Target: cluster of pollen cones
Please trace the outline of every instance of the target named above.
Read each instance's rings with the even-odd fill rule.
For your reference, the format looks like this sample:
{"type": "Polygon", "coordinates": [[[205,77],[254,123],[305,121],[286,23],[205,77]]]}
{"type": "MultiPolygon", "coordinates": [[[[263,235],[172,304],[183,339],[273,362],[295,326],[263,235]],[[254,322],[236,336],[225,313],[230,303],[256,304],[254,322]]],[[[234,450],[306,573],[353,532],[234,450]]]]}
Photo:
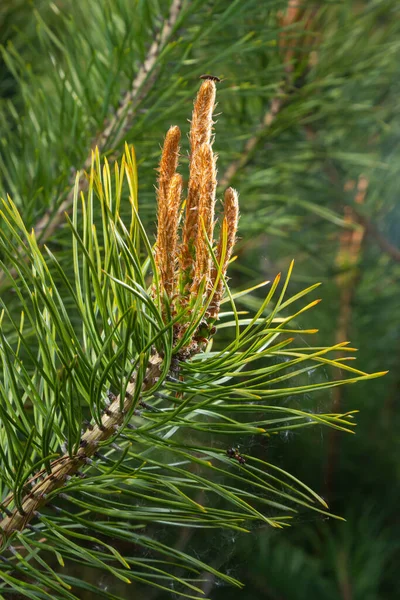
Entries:
{"type": "MultiPolygon", "coordinates": [[[[201,306],[205,308],[203,322],[209,326],[207,338],[211,335],[213,324],[217,319],[224,290],[224,280],[236,237],[239,212],[237,192],[231,187],[226,190],[224,200],[224,215],[220,230],[219,242],[214,249],[214,238],[216,191],[217,183],[216,156],[213,151],[213,112],[215,105],[216,87],[214,79],[207,79],[202,84],[194,104],[190,133],[190,172],[184,212],[181,210],[182,200],[182,176],[177,172],[181,134],[177,125],[170,128],[165,139],[160,163],[157,194],[158,208],[158,218],[155,260],[159,276],[161,292],[170,312],[174,316],[187,309],[186,313],[201,301],[201,306]]],[[[175,326],[175,335],[178,340],[185,330],[185,318],[175,326]]]]}

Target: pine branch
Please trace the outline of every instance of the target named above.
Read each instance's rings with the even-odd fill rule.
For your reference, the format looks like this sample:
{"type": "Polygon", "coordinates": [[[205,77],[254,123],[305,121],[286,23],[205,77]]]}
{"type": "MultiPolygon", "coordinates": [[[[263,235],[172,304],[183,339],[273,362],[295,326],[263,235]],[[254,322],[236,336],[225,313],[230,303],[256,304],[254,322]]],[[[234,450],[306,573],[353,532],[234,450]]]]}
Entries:
{"type": "MultiPolygon", "coordinates": [[[[6,516],[0,521],[0,533],[2,537],[1,544],[16,531],[23,531],[38,512],[40,508],[46,505],[48,496],[53,492],[63,486],[72,476],[76,475],[81,467],[91,463],[91,457],[97,453],[100,442],[104,442],[117,433],[125,420],[125,415],[132,410],[132,403],[135,397],[136,385],[135,377],[133,378],[127,388],[124,400],[120,395],[113,400],[109,407],[105,409],[100,424],[89,425],[80,441],[80,446],[76,454],[71,456],[67,453],[51,462],[49,474],[44,470],[37,473],[31,478],[31,482],[37,482],[33,486],[31,491],[24,496],[20,508],[16,507],[10,512],[7,508],[8,504],[14,499],[10,496],[2,502],[2,509],[6,512],[6,516]]],[[[154,386],[160,376],[162,359],[157,354],[150,358],[144,381],[141,388],[142,393],[154,386]]]]}
{"type": "MultiPolygon", "coordinates": [[[[384,236],[381,233],[371,220],[361,214],[357,208],[353,206],[352,210],[357,222],[365,229],[366,234],[368,234],[372,237],[383,252],[396,262],[400,262],[400,249],[395,246],[384,236]]],[[[333,185],[337,188],[341,188],[341,177],[337,169],[331,161],[329,164],[325,164],[324,169],[326,174],[333,185]]],[[[309,124],[304,128],[308,139],[315,140],[317,136],[316,132],[309,124]]]]}
{"type": "MultiPolygon", "coordinates": [[[[279,86],[276,94],[272,99],[267,110],[252,136],[247,141],[239,158],[231,163],[227,168],[221,180],[221,186],[226,187],[231,183],[236,175],[250,160],[259,142],[270,128],[289,97],[291,89],[296,84],[298,89],[304,82],[304,78],[296,77],[294,66],[299,43],[297,39],[290,39],[290,29],[299,24],[301,34],[306,33],[311,27],[317,10],[305,11],[301,4],[296,0],[288,0],[286,11],[279,11],[277,15],[279,24],[282,29],[279,38],[279,49],[282,56],[282,62],[286,76],[279,86]]],[[[307,40],[302,40],[305,45],[307,40]]]]}
{"type": "MultiPolygon", "coordinates": [[[[339,312],[335,336],[336,342],[349,338],[353,300],[357,289],[358,273],[357,266],[360,260],[362,245],[365,235],[365,229],[355,229],[350,227],[341,231],[339,249],[336,261],[340,273],[337,279],[337,283],[339,290],[339,312]]],[[[325,474],[326,490],[326,498],[331,499],[333,484],[339,449],[339,441],[334,432],[330,432],[328,443],[327,461],[325,474]]],[[[364,204],[369,182],[365,176],[360,175],[356,187],[354,202],[359,205],[364,204]]],[[[336,387],[333,391],[332,412],[341,411],[343,390],[336,387]]],[[[345,222],[351,225],[357,219],[353,207],[345,206],[345,222]]],[[[349,190],[355,188],[355,182],[351,181],[346,184],[345,189],[349,190]]],[[[343,375],[340,369],[335,373],[335,379],[340,379],[343,375]]]]}
{"type": "Polygon", "coordinates": [[[220,181],[220,185],[223,187],[227,187],[233,180],[236,175],[250,160],[259,142],[264,136],[270,127],[271,127],[284,104],[285,95],[285,87],[281,86],[275,97],[272,100],[268,109],[253,135],[247,141],[239,158],[231,163],[227,168],[220,181]]]}
{"type": "MultiPolygon", "coordinates": [[[[221,188],[231,184],[240,170],[248,164],[255,152],[258,145],[275,121],[278,115],[290,101],[293,88],[300,89],[306,82],[304,74],[296,75],[295,62],[298,58],[295,53],[299,51],[296,40],[291,40],[284,28],[280,36],[280,48],[282,55],[282,61],[287,76],[284,81],[279,84],[277,93],[272,99],[268,108],[253,134],[246,143],[239,158],[230,163],[220,181],[221,188]]],[[[318,15],[318,8],[305,13],[297,0],[289,0],[286,14],[280,13],[281,26],[285,28],[300,25],[304,30],[304,35],[311,28],[318,15]]],[[[400,262],[400,249],[395,246],[383,235],[372,221],[353,207],[353,213],[357,221],[365,230],[366,234],[372,238],[383,252],[396,262],[400,262]]],[[[330,180],[337,188],[342,188],[342,182],[339,173],[334,165],[325,163],[324,169],[330,180]]],[[[314,140],[317,136],[315,129],[308,124],[303,127],[309,140],[314,140]]],[[[307,64],[316,60],[316,51],[313,45],[308,50],[307,64]]],[[[306,41],[302,46],[307,46],[306,41]]]]}
{"type": "MultiPolygon", "coordinates": [[[[113,116],[106,121],[103,131],[94,138],[91,144],[89,153],[82,167],[79,171],[82,174],[79,181],[79,191],[86,191],[88,182],[84,174],[91,167],[92,151],[97,147],[101,153],[109,146],[110,142],[115,146],[122,140],[132,124],[136,108],[155,83],[158,70],[156,66],[157,59],[170,37],[182,11],[183,0],[172,0],[169,14],[155,38],[149,49],[145,59],[132,83],[131,89],[128,90],[122,99],[119,107],[113,116]]],[[[55,233],[63,222],[65,213],[69,213],[73,203],[76,172],[71,175],[69,182],[70,191],[54,213],[49,211],[39,219],[33,228],[42,245],[55,233]]],[[[6,279],[4,273],[0,273],[0,288],[4,286],[6,279]]]]}
{"type": "MultiPolygon", "coordinates": [[[[114,133],[113,143],[115,145],[121,141],[125,136],[131,125],[132,120],[135,114],[135,108],[147,94],[156,81],[157,73],[155,66],[158,58],[164,46],[167,42],[179,18],[183,5],[183,0],[172,0],[169,15],[165,20],[161,29],[156,36],[138,73],[133,82],[132,87],[125,95],[121,102],[120,106],[113,117],[109,121],[106,125],[103,131],[95,141],[94,145],[101,151],[106,147],[109,140],[114,133]]],[[[90,167],[90,155],[87,162],[90,167]]]]}
{"type": "MultiPolygon", "coordinates": [[[[155,82],[157,73],[154,68],[158,57],[164,45],[167,41],[179,17],[183,4],[182,0],[172,0],[169,15],[150,47],[146,57],[133,82],[131,89],[127,91],[116,113],[107,121],[103,130],[93,141],[87,157],[81,170],[86,171],[90,168],[92,151],[96,146],[102,153],[112,138],[114,145],[120,142],[131,125],[134,116],[136,107],[155,82]]],[[[74,191],[72,186],[75,180],[75,173],[70,178],[71,189],[67,197],[61,204],[54,215],[46,214],[39,220],[34,228],[42,244],[51,237],[63,221],[64,213],[70,211],[72,205],[74,191]]],[[[87,186],[87,179],[83,177],[80,181],[80,191],[86,190],[87,186]]]]}
{"type": "Polygon", "coordinates": [[[358,212],[354,207],[353,210],[359,224],[363,226],[365,230],[367,235],[370,235],[382,251],[389,256],[392,260],[396,262],[400,262],[400,249],[393,245],[378,229],[372,222],[372,221],[363,215],[358,212]]]}

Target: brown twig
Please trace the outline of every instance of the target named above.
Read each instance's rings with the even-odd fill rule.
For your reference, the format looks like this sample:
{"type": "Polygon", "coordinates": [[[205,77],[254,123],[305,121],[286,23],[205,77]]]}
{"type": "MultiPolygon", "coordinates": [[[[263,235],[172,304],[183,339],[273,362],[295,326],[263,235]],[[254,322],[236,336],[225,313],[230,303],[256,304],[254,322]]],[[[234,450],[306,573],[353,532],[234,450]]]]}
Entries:
{"type": "MultiPolygon", "coordinates": [[[[258,143],[272,124],[282,108],[284,104],[284,92],[281,88],[281,98],[277,95],[272,99],[270,107],[264,116],[262,121],[254,134],[247,142],[240,157],[229,165],[220,181],[220,185],[224,187],[228,186],[233,180],[237,173],[249,162],[258,143]]],[[[372,238],[383,252],[396,262],[400,262],[400,249],[393,245],[378,229],[372,222],[372,221],[363,215],[354,207],[353,212],[355,218],[353,222],[360,224],[364,229],[366,234],[372,238]]],[[[340,177],[335,167],[331,164],[326,166],[325,171],[332,182],[337,187],[340,181],[340,177]]],[[[316,135],[308,125],[305,129],[308,134],[312,133],[316,135]]]]}
{"type": "Polygon", "coordinates": [[[183,4],[182,0],[173,0],[170,8],[169,17],[165,19],[162,27],[150,47],[146,57],[133,82],[132,87],[125,95],[118,109],[96,141],[95,145],[100,149],[104,148],[109,139],[116,129],[119,130],[115,133],[114,142],[115,144],[121,141],[130,125],[135,112],[135,108],[142,98],[148,92],[148,88],[142,89],[147,79],[148,82],[151,73],[150,86],[154,83],[155,78],[152,72],[161,49],[168,39],[172,31],[179,16],[183,4]],[[119,127],[122,122],[123,126],[119,127]]]}
{"type": "MultiPolygon", "coordinates": [[[[340,293],[338,322],[335,335],[336,343],[340,343],[349,338],[349,334],[352,311],[352,303],[356,290],[358,278],[358,271],[357,267],[360,259],[362,245],[365,235],[365,229],[361,228],[354,229],[348,228],[341,231],[339,249],[336,261],[337,266],[340,271],[337,281],[340,293]]],[[[332,493],[335,470],[339,451],[337,431],[331,429],[328,440],[327,463],[325,471],[326,498],[330,501],[332,493]]],[[[346,182],[345,191],[349,191],[356,188],[354,201],[358,205],[364,204],[369,182],[365,176],[360,175],[357,184],[353,181],[346,182]]],[[[332,412],[340,412],[342,401],[342,386],[333,388],[332,396],[332,412]]],[[[344,220],[350,225],[358,220],[352,207],[346,206],[344,212],[344,220]]],[[[340,380],[344,376],[339,368],[334,375],[335,380],[340,380]]]]}
{"type": "MultiPolygon", "coordinates": [[[[33,486],[31,491],[24,490],[21,503],[13,493],[1,504],[6,516],[0,520],[0,535],[3,541],[15,531],[21,531],[27,527],[34,516],[40,516],[38,511],[47,501],[48,496],[59,488],[96,454],[99,443],[109,440],[124,423],[127,414],[134,406],[136,391],[141,392],[150,389],[160,377],[162,358],[156,354],[149,360],[144,381],[138,391],[136,381],[137,375],[133,377],[124,396],[114,397],[109,407],[104,410],[100,424],[90,425],[81,438],[79,448],[73,456],[66,453],[50,463],[50,474],[44,469],[33,476],[30,482],[33,486]]],[[[211,277],[211,252],[207,241],[212,241],[215,214],[216,160],[211,144],[212,114],[215,96],[215,82],[206,80],[202,84],[196,101],[192,126],[196,132],[192,137],[192,145],[199,160],[191,162],[191,180],[198,180],[199,194],[196,217],[202,222],[197,228],[197,237],[195,241],[195,254],[192,259],[193,286],[201,276],[211,277]],[[193,172],[193,162],[197,166],[193,172]]],[[[179,214],[182,179],[176,171],[178,165],[180,133],[179,128],[171,127],[166,136],[160,163],[157,194],[158,200],[158,231],[155,263],[160,275],[158,279],[170,302],[177,296],[175,262],[177,253],[179,214]]],[[[224,227],[219,248],[221,278],[225,277],[229,259],[236,236],[238,212],[238,197],[234,190],[230,189],[226,191],[224,227]]],[[[191,337],[179,355],[182,360],[200,351],[209,338],[204,338],[201,326],[196,324],[197,331],[193,331],[191,337]]],[[[190,313],[182,315],[188,320],[176,325],[175,338],[179,339],[180,327],[185,331],[190,322],[190,313]]],[[[202,292],[204,301],[212,291],[207,284],[202,292]]],[[[199,291],[188,288],[189,299],[199,291]]],[[[212,328],[204,332],[213,335],[212,328]]],[[[191,306],[199,300],[195,297],[191,306]]]]}
{"type": "MultiPolygon", "coordinates": [[[[237,174],[250,160],[260,140],[272,125],[285,104],[287,96],[289,79],[281,83],[275,96],[271,101],[268,109],[253,135],[246,143],[239,158],[231,163],[227,168],[220,181],[221,187],[226,187],[231,184],[237,174]]],[[[380,232],[373,222],[353,208],[353,213],[356,218],[355,222],[359,223],[364,229],[366,234],[374,240],[383,252],[396,262],[400,262],[400,249],[389,242],[380,232]]],[[[306,13],[302,12],[302,4],[297,0],[289,0],[286,14],[280,13],[280,22],[282,27],[287,27],[293,25],[303,19],[303,25],[305,33],[311,28],[317,13],[317,9],[310,10],[306,13]]],[[[284,30],[280,37],[279,46],[282,53],[286,73],[290,76],[293,72],[293,62],[295,55],[293,41],[284,30]]],[[[325,167],[325,171],[332,182],[341,189],[341,179],[334,165],[328,163],[325,167]]],[[[308,125],[304,127],[309,139],[315,139],[317,133],[308,125]]],[[[316,54],[313,48],[308,59],[310,63],[316,60],[316,54]]],[[[304,46],[308,46],[308,40],[306,36],[304,46]]]]}
{"type": "MultiPolygon", "coordinates": [[[[179,17],[183,4],[182,0],[172,0],[169,15],[151,45],[145,59],[138,72],[130,88],[123,98],[115,114],[107,120],[103,129],[92,141],[90,150],[81,170],[83,172],[91,168],[92,150],[97,146],[100,152],[105,150],[111,139],[115,145],[121,140],[131,125],[137,107],[155,81],[155,67],[157,59],[164,45],[170,36],[179,17]]],[[[64,221],[65,212],[69,212],[72,206],[74,195],[74,186],[76,173],[74,172],[69,181],[70,191],[54,213],[48,212],[39,219],[33,228],[41,244],[45,243],[55,232],[64,221]]],[[[86,178],[82,176],[79,182],[79,192],[86,190],[88,183],[86,178]]],[[[5,279],[4,274],[0,272],[0,286],[4,285],[5,279]]]]}
{"type": "Polygon", "coordinates": [[[248,139],[239,158],[231,163],[226,170],[220,181],[220,185],[223,187],[227,187],[233,180],[236,175],[249,161],[259,141],[274,122],[284,103],[285,95],[284,89],[281,85],[276,95],[272,100],[261,122],[256,129],[252,137],[248,139]]]}
{"type": "Polygon", "coordinates": [[[257,127],[252,137],[248,139],[239,158],[229,165],[220,181],[222,187],[229,186],[238,172],[249,162],[258,143],[272,125],[288,98],[290,89],[293,83],[294,62],[297,56],[308,51],[308,47],[311,38],[304,36],[312,27],[317,9],[306,10],[298,0],[289,0],[286,11],[278,11],[279,26],[283,29],[279,37],[279,47],[286,76],[284,80],[279,84],[276,94],[271,100],[262,120],[257,127]],[[289,33],[290,28],[297,25],[301,26],[293,30],[294,36],[289,33]],[[302,41],[299,45],[298,35],[302,35],[302,41]]]}
{"type": "MultiPolygon", "coordinates": [[[[396,262],[400,262],[400,249],[389,242],[379,231],[372,221],[363,215],[353,205],[352,210],[355,218],[354,221],[362,226],[365,230],[365,234],[370,236],[375,241],[382,251],[389,256],[396,262]]],[[[332,184],[337,188],[341,190],[341,176],[333,163],[326,163],[324,170],[332,184]]],[[[307,125],[304,129],[308,138],[315,141],[317,134],[311,126],[307,125]]]]}
{"type": "MultiPolygon", "coordinates": [[[[12,495],[2,503],[6,510],[7,514],[0,522],[0,538],[2,542],[11,536],[14,531],[22,531],[38,513],[39,509],[46,504],[48,495],[60,488],[85,465],[91,462],[90,458],[97,453],[99,443],[105,441],[114,435],[124,421],[126,413],[131,409],[136,387],[134,378],[128,386],[123,403],[123,410],[120,409],[120,396],[116,397],[104,413],[101,420],[101,425],[90,425],[82,436],[79,449],[75,455],[71,456],[67,453],[51,463],[51,475],[44,470],[34,475],[31,480],[34,484],[32,488],[22,499],[20,509],[16,506],[12,495]]],[[[142,389],[144,391],[151,388],[160,376],[162,360],[157,354],[150,358],[142,389]]]]}
{"type": "Polygon", "coordinates": [[[367,235],[371,236],[375,241],[381,250],[389,256],[393,260],[396,262],[400,262],[400,249],[395,246],[388,241],[379,231],[375,225],[368,219],[364,216],[359,213],[355,208],[353,211],[359,224],[363,226],[367,235]]]}

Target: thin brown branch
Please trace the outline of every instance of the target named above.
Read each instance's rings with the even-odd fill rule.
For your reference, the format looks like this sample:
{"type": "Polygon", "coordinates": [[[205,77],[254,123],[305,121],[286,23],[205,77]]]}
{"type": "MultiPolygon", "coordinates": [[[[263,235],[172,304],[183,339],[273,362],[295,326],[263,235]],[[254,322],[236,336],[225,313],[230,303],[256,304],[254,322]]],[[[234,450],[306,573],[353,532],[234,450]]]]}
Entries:
{"type": "MultiPolygon", "coordinates": [[[[51,475],[44,470],[34,475],[31,480],[33,484],[31,491],[27,492],[22,500],[20,510],[16,506],[12,495],[3,502],[7,514],[0,522],[0,539],[8,538],[15,531],[22,531],[38,513],[39,509],[46,504],[48,495],[60,488],[85,465],[90,463],[91,457],[96,454],[100,442],[104,442],[115,434],[123,423],[127,412],[132,408],[136,384],[134,378],[128,386],[123,403],[123,410],[120,409],[120,396],[116,397],[104,413],[101,420],[101,425],[94,425],[89,427],[82,436],[79,449],[75,455],[71,456],[67,453],[51,462],[51,475]]],[[[154,355],[150,359],[142,389],[144,391],[151,388],[160,376],[162,359],[158,355],[154,355]]]]}
{"type": "Polygon", "coordinates": [[[400,249],[395,246],[386,238],[382,235],[374,224],[368,219],[364,216],[359,213],[356,209],[353,209],[355,215],[359,224],[363,226],[367,234],[376,242],[380,249],[392,259],[396,262],[400,262],[400,249]]]}
{"type": "MultiPolygon", "coordinates": [[[[395,246],[384,236],[382,234],[370,219],[360,213],[354,206],[352,209],[358,223],[364,228],[366,234],[372,238],[383,252],[396,262],[400,262],[400,249],[395,246]]],[[[325,165],[324,169],[326,174],[331,182],[336,188],[341,189],[341,177],[334,164],[330,162],[325,165]]],[[[317,133],[308,124],[304,129],[308,138],[312,140],[316,139],[317,133]]]]}
{"type": "MultiPolygon", "coordinates": [[[[271,101],[270,106],[254,134],[247,142],[240,157],[229,165],[220,181],[221,188],[231,184],[236,175],[250,160],[260,140],[275,120],[284,105],[285,91],[287,84],[286,82],[281,85],[276,95],[271,101]]],[[[373,238],[382,251],[388,255],[396,262],[400,262],[400,249],[393,245],[389,241],[368,218],[353,209],[357,222],[363,226],[367,235],[373,238]]],[[[301,3],[296,0],[290,0],[286,14],[281,16],[281,25],[285,27],[299,21],[300,17],[304,17],[300,11],[301,3]]],[[[284,57],[285,70],[289,73],[293,71],[291,67],[293,58],[293,45],[284,31],[280,39],[280,47],[284,57]]],[[[341,179],[334,165],[328,163],[325,167],[325,171],[330,179],[337,187],[341,187],[341,179]]],[[[308,13],[304,20],[305,30],[309,29],[316,14],[315,10],[308,13]]],[[[315,139],[316,133],[308,124],[304,128],[309,139],[315,139]]],[[[316,59],[310,54],[310,61],[316,59]]]]}
{"type": "Polygon", "coordinates": [[[217,319],[224,291],[224,282],[223,278],[226,274],[228,266],[236,240],[239,216],[239,208],[238,195],[237,191],[232,188],[228,188],[225,193],[224,210],[224,217],[221,229],[219,243],[217,248],[216,257],[218,265],[220,265],[222,275],[217,284],[218,270],[216,265],[212,266],[210,287],[211,289],[216,285],[215,290],[206,314],[209,319],[213,320],[217,319]]]}
{"type": "Polygon", "coordinates": [[[311,49],[316,45],[309,36],[305,35],[312,28],[318,9],[307,10],[298,0],[289,0],[285,11],[278,11],[278,23],[283,30],[279,37],[279,47],[286,75],[285,80],[281,82],[275,95],[270,102],[269,106],[262,120],[257,127],[252,137],[247,141],[239,158],[231,163],[227,168],[220,182],[221,187],[229,186],[238,172],[249,162],[258,143],[272,125],[283,106],[293,83],[294,62],[299,60],[305,52],[309,55],[309,63],[313,60],[311,49]],[[302,36],[301,41],[298,36],[302,36]],[[299,25],[294,29],[292,27],[299,25]]]}
{"type": "Polygon", "coordinates": [[[245,145],[240,157],[229,165],[226,170],[220,181],[221,187],[227,187],[233,180],[236,175],[250,160],[257,145],[260,140],[271,126],[275,120],[283,105],[285,96],[283,88],[280,88],[275,96],[272,100],[261,122],[256,129],[252,137],[249,138],[245,145]]]}
{"type": "Polygon", "coordinates": [[[134,80],[131,88],[125,95],[118,109],[115,114],[109,121],[94,144],[101,150],[105,147],[110,137],[114,134],[113,144],[119,143],[129,128],[137,105],[148,91],[147,87],[144,88],[144,84],[149,80],[149,75],[152,75],[150,79],[150,85],[154,84],[155,78],[153,70],[160,52],[170,35],[180,14],[183,4],[182,0],[173,0],[170,8],[169,17],[165,19],[162,27],[150,47],[145,59],[134,80]]]}
{"type": "MultiPolygon", "coordinates": [[[[103,129],[92,141],[88,155],[81,169],[82,173],[91,167],[92,150],[97,146],[100,151],[104,151],[111,141],[115,145],[121,140],[131,125],[137,107],[156,79],[156,63],[159,55],[170,36],[180,15],[183,4],[182,0],[172,0],[169,14],[151,45],[144,61],[139,69],[130,89],[125,94],[116,113],[107,120],[103,129]]],[[[42,245],[51,237],[64,221],[65,212],[69,212],[72,206],[74,195],[74,186],[76,173],[74,172],[69,181],[70,190],[65,198],[58,207],[54,214],[50,211],[41,217],[33,227],[39,241],[42,245]]],[[[86,190],[88,183],[86,178],[82,175],[79,184],[79,192],[86,190]]],[[[6,280],[3,273],[0,273],[0,287],[6,280]]]]}
{"type": "MultiPolygon", "coordinates": [[[[352,229],[351,227],[342,230],[340,237],[340,243],[336,263],[340,273],[337,280],[339,291],[339,312],[335,338],[337,344],[349,339],[353,300],[356,292],[358,279],[358,269],[363,241],[365,236],[365,228],[352,229]]],[[[328,441],[327,462],[325,472],[326,498],[330,501],[333,489],[334,479],[339,450],[337,430],[330,430],[328,441]]],[[[357,184],[353,181],[347,182],[345,186],[346,191],[356,188],[354,202],[359,205],[364,204],[369,182],[365,176],[360,175],[357,184]]],[[[339,386],[332,389],[332,412],[339,413],[341,409],[343,388],[339,386]]],[[[345,222],[350,225],[356,221],[355,211],[349,206],[345,206],[345,222]]],[[[339,368],[333,376],[337,381],[343,378],[343,372],[339,368]]]]}

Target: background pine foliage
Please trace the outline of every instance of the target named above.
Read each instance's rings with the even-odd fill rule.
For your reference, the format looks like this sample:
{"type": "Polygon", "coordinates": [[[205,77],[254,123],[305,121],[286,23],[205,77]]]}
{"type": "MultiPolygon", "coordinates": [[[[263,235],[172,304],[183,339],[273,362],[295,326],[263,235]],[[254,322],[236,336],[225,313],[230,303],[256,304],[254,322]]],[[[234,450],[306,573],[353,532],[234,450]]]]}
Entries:
{"type": "MultiPolygon", "coordinates": [[[[318,280],[323,281],[323,302],[310,324],[319,326],[321,340],[333,342],[343,323],[343,305],[349,312],[345,335],[361,348],[359,362],[369,371],[390,368],[387,378],[348,388],[338,397],[302,398],[302,407],[318,402],[322,411],[338,400],[344,409],[361,408],[357,435],[330,439],[328,434],[278,435],[265,447],[254,447],[251,452],[274,458],[310,485],[328,495],[333,512],[347,516],[346,525],[299,518],[296,528],[282,535],[259,531],[256,551],[243,537],[221,537],[214,545],[225,549],[217,567],[227,564],[248,585],[237,597],[297,598],[308,596],[351,599],[397,597],[395,564],[399,478],[397,462],[399,327],[398,280],[400,276],[397,191],[399,142],[398,88],[399,6],[394,0],[326,2],[322,6],[306,3],[312,14],[312,26],[305,40],[305,17],[287,27],[294,44],[293,71],[288,77],[281,36],[282,18],[287,2],[230,1],[184,1],[168,42],[156,58],[154,70],[138,100],[123,138],[135,145],[139,163],[139,193],[142,217],[149,231],[154,224],[154,175],[162,133],[174,122],[184,129],[200,74],[210,72],[226,78],[220,86],[217,147],[220,181],[237,160],[239,166],[230,182],[241,191],[241,239],[236,271],[232,274],[234,287],[243,288],[286,268],[293,256],[297,257],[292,292],[318,280]],[[361,243],[349,260],[342,252],[350,247],[342,232],[363,232],[361,243]],[[355,203],[357,183],[363,174],[369,182],[362,204],[355,203]],[[273,107],[279,106],[269,126],[262,123],[273,107]],[[249,139],[255,140],[249,153],[245,147],[249,139]]],[[[0,118],[0,195],[11,194],[29,229],[45,215],[50,224],[68,195],[75,171],[84,165],[96,140],[139,72],[151,43],[169,11],[169,2],[131,2],[120,0],[79,3],[66,0],[62,2],[3,3],[0,12],[2,51],[0,118]]],[[[67,274],[72,272],[68,256],[69,232],[65,225],[37,231],[44,236],[67,274]]],[[[182,537],[180,545],[206,557],[207,539],[182,537]]],[[[235,597],[235,590],[217,587],[212,575],[204,587],[213,598],[235,597]]],[[[110,156],[122,156],[122,139],[115,144],[113,136],[104,148],[110,156]]],[[[4,280],[2,297],[9,306],[11,295],[4,280]]],[[[256,308],[260,304],[255,294],[243,307],[256,308]]],[[[309,374],[313,383],[328,375],[309,374]]],[[[102,586],[111,586],[106,576],[102,586]]]]}

